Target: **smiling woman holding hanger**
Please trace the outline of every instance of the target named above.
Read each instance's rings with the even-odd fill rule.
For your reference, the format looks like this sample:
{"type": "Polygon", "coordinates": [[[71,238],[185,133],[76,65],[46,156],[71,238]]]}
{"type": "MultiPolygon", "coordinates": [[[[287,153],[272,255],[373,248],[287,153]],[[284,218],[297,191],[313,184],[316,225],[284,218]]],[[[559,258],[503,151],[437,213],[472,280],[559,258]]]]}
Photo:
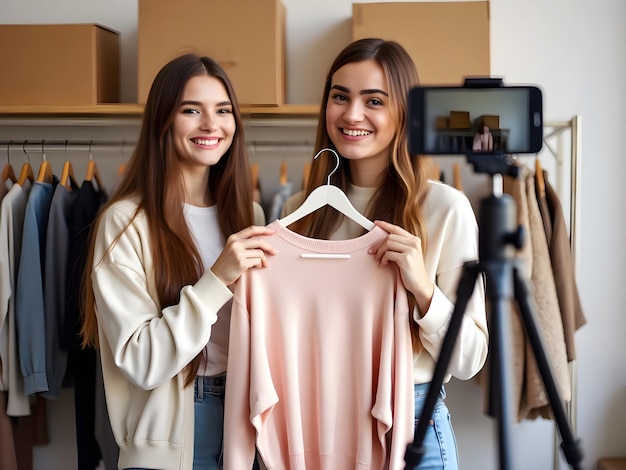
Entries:
{"type": "MultiPolygon", "coordinates": [[[[476,219],[468,199],[456,189],[427,178],[428,166],[424,157],[409,155],[406,128],[408,91],[419,83],[415,65],[403,47],[394,42],[377,39],[362,39],[349,44],[336,58],[329,71],[324,88],[315,149],[331,148],[340,155],[340,164],[334,171],[334,158],[314,158],[306,190],[291,197],[285,205],[282,221],[293,230],[309,237],[336,240],[349,239],[363,234],[367,228],[328,205],[297,219],[287,216],[296,209],[332,175],[334,183],[346,193],[351,204],[366,217],[389,234],[385,239],[370,248],[369,253],[383,266],[395,264],[410,298],[413,348],[413,376],[416,419],[420,416],[428,387],[453,309],[457,284],[465,262],[478,258],[478,236],[476,219]]],[[[465,381],[477,374],[486,360],[488,341],[483,284],[480,278],[466,308],[461,328],[445,382],[452,376],[465,381]]],[[[442,388],[424,444],[426,448],[418,469],[458,469],[457,449],[442,388]]]]}
{"type": "Polygon", "coordinates": [[[119,450],[119,469],[218,470],[222,468],[223,409],[232,293],[231,285],[248,269],[265,267],[273,249],[255,236],[269,234],[261,207],[254,203],[240,111],[229,77],[214,59],[189,54],[173,59],[157,73],[147,100],[139,140],[118,187],[93,225],[85,283],[84,346],[99,346],[108,413],[119,450]]]}

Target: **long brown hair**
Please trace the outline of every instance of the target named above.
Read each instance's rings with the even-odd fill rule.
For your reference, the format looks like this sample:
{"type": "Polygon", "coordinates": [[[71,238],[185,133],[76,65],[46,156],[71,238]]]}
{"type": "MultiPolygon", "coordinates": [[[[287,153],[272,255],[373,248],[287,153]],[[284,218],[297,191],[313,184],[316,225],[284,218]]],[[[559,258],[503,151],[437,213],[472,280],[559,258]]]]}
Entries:
{"type": "MultiPolygon", "coordinates": [[[[172,124],[179,107],[185,87],[192,76],[207,75],[219,79],[223,84],[232,103],[236,129],[232,144],[227,152],[210,170],[208,190],[216,204],[220,228],[225,238],[253,223],[252,187],[241,116],[233,87],[223,68],[211,58],[188,54],[172,60],[159,71],[153,83],[146,103],[138,142],[117,189],[92,226],[88,256],[83,282],[83,320],[82,333],[83,347],[98,347],[98,335],[95,299],[90,276],[94,261],[95,233],[104,211],[113,204],[123,199],[136,198],[139,202],[135,216],[140,212],[144,213],[149,225],[155,281],[161,309],[178,303],[181,287],[197,282],[205,268],[185,220],[182,208],[185,198],[182,170],[172,142],[172,124]]],[[[188,366],[186,372],[186,384],[192,383],[203,360],[201,352],[188,366]]]]}
{"type": "MultiPolygon", "coordinates": [[[[399,43],[376,38],[367,38],[352,42],[341,51],[331,66],[326,78],[317,130],[315,153],[324,148],[335,148],[329,137],[326,124],[326,111],[334,73],[346,64],[374,60],[381,66],[387,81],[392,116],[395,116],[396,133],[391,145],[391,154],[385,178],[370,202],[365,215],[371,219],[384,220],[399,226],[421,238],[422,248],[425,252],[427,244],[427,235],[420,206],[427,192],[427,166],[425,158],[409,155],[407,128],[408,100],[409,89],[419,84],[417,68],[406,50],[399,43]]],[[[315,238],[328,238],[340,223],[340,214],[332,208],[323,208],[293,223],[293,230],[315,238]]],[[[333,158],[319,158],[313,160],[305,195],[324,183],[335,162],[333,158]]],[[[349,160],[340,156],[340,166],[333,176],[333,183],[345,190],[351,182],[349,160]]],[[[416,323],[411,320],[413,342],[416,348],[419,344],[416,323]]],[[[415,307],[415,298],[410,295],[410,307],[415,307]]]]}

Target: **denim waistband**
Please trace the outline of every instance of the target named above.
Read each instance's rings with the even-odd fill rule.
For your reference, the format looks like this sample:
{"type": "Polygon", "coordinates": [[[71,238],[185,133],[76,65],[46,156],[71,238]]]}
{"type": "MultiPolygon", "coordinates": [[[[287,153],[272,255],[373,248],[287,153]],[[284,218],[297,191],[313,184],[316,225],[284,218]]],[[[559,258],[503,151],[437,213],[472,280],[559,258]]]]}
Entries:
{"type": "Polygon", "coordinates": [[[196,377],[194,386],[198,397],[201,399],[205,393],[222,394],[225,392],[226,373],[215,376],[198,376],[196,377]]]}
{"type": "MultiPolygon", "coordinates": [[[[425,399],[431,384],[429,383],[423,383],[419,384],[414,384],[414,394],[415,398],[422,397],[425,399]]],[[[443,400],[446,396],[445,388],[443,384],[439,393],[439,399],[443,400]]]]}

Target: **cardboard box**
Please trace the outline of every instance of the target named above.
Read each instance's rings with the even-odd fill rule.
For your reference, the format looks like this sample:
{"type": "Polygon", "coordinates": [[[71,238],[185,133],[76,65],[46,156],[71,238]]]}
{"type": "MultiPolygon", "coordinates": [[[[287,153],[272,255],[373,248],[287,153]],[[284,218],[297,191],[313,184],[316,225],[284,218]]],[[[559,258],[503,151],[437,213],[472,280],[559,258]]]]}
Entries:
{"type": "Polygon", "coordinates": [[[479,124],[485,125],[491,129],[500,129],[500,115],[481,115],[475,120],[478,126],[479,124]]]}
{"type": "Polygon", "coordinates": [[[399,2],[377,3],[353,3],[352,32],[352,40],[368,37],[377,37],[398,42],[406,49],[416,64],[421,85],[460,85],[467,76],[490,76],[490,50],[489,1],[476,1],[474,2],[399,2]]]}
{"type": "Polygon", "coordinates": [[[470,122],[470,113],[467,111],[457,111],[451,110],[449,117],[449,128],[454,129],[468,129],[471,127],[470,122]]]}
{"type": "Polygon", "coordinates": [[[3,71],[0,75],[0,105],[90,105],[119,102],[120,90],[120,40],[119,33],[101,25],[93,24],[55,24],[53,25],[0,25],[0,63],[4,64],[3,71]]]}
{"type": "Polygon", "coordinates": [[[449,126],[449,120],[448,116],[437,116],[435,125],[436,129],[447,129],[449,126]]]}
{"type": "Polygon", "coordinates": [[[240,104],[264,106],[284,105],[285,87],[285,11],[281,0],[242,0],[234,2],[213,0],[139,0],[138,31],[138,102],[144,105],[155,75],[168,61],[182,54],[191,52],[212,57],[220,63],[231,79],[240,104]]]}

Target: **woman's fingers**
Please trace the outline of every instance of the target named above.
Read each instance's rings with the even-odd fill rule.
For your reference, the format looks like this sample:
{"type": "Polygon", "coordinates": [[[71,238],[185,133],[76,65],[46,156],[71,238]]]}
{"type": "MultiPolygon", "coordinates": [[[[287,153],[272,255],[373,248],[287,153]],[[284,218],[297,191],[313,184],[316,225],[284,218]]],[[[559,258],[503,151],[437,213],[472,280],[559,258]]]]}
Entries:
{"type": "Polygon", "coordinates": [[[266,240],[264,236],[274,234],[273,230],[266,227],[258,226],[250,226],[228,237],[224,249],[211,268],[211,270],[225,285],[229,285],[236,281],[241,275],[245,271],[251,268],[268,266],[268,260],[267,255],[275,255],[277,252],[266,240]]]}

